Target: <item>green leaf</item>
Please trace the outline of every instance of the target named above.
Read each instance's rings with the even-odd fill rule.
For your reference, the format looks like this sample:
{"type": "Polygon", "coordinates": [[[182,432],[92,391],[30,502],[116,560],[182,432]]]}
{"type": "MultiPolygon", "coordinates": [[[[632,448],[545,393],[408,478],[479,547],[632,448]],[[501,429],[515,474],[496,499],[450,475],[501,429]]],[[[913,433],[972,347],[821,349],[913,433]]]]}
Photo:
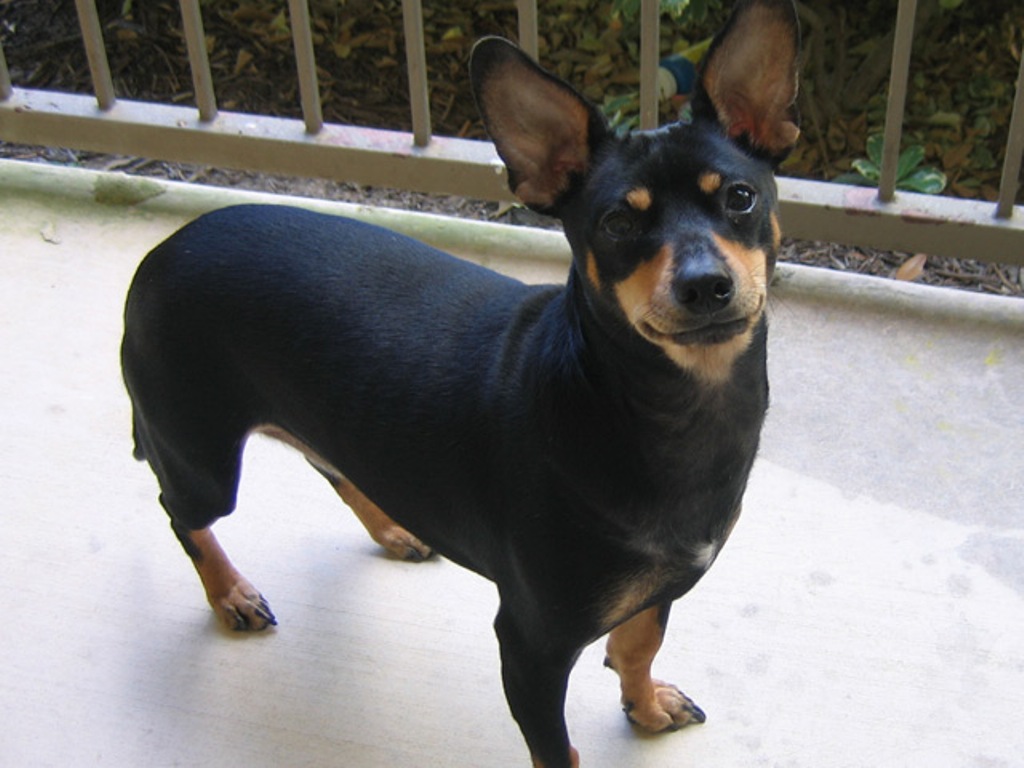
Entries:
{"type": "Polygon", "coordinates": [[[621,15],[625,19],[631,21],[638,16],[640,7],[640,0],[616,0],[612,6],[614,11],[621,15]]]}
{"type": "Polygon", "coordinates": [[[991,170],[996,168],[998,164],[996,159],[989,147],[983,144],[977,144],[974,149],[971,156],[971,161],[976,170],[991,170]]]}
{"type": "Polygon", "coordinates": [[[267,30],[277,36],[285,37],[290,36],[291,32],[289,25],[289,20],[285,10],[283,9],[267,24],[267,30]]]}
{"type": "Polygon", "coordinates": [[[607,115],[611,115],[624,109],[637,99],[636,93],[627,93],[616,96],[612,96],[606,97],[603,108],[607,115]]]}
{"type": "Polygon", "coordinates": [[[868,157],[877,167],[881,167],[882,161],[884,139],[882,134],[873,134],[867,139],[866,146],[868,157]]]}
{"type": "Polygon", "coordinates": [[[859,173],[842,173],[831,180],[836,183],[870,187],[877,186],[877,183],[869,180],[859,173]]]}
{"type": "Polygon", "coordinates": [[[681,17],[687,10],[690,5],[690,0],[661,0],[660,4],[662,12],[668,13],[672,18],[677,19],[681,17]]]}
{"type": "MultiPolygon", "coordinates": [[[[689,21],[699,23],[706,18],[709,4],[708,0],[660,0],[659,6],[661,13],[669,15],[673,20],[679,20],[684,17],[689,21]]],[[[632,22],[639,16],[640,8],[640,0],[612,0],[612,12],[628,22],[632,22]]]]}
{"type": "Polygon", "coordinates": [[[1000,84],[987,74],[980,74],[971,78],[968,84],[968,94],[973,98],[980,101],[987,101],[996,97],[1000,88],[1000,84]]]}
{"type": "Polygon", "coordinates": [[[880,171],[878,165],[869,160],[861,159],[856,159],[851,164],[854,170],[863,177],[874,184],[878,183],[880,176],[880,171]]]}
{"type": "Polygon", "coordinates": [[[945,189],[947,182],[945,174],[934,168],[924,168],[899,181],[897,187],[901,189],[928,194],[939,194],[945,189]]]}
{"type": "Polygon", "coordinates": [[[963,122],[963,116],[958,113],[947,111],[937,111],[927,118],[927,123],[931,125],[954,128],[959,128],[963,122]]]}
{"type": "Polygon", "coordinates": [[[925,152],[924,148],[919,145],[912,145],[899,155],[896,178],[899,180],[909,176],[924,160],[925,152]]]}

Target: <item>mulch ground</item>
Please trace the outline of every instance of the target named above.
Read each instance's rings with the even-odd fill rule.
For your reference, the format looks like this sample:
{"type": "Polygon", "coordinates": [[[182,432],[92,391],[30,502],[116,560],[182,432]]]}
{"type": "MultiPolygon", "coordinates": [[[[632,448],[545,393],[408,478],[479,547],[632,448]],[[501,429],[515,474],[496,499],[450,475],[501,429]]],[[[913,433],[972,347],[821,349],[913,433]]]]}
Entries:
{"type": "MultiPolygon", "coordinates": [[[[399,0],[315,0],[311,4],[325,120],[409,130],[399,0]]],[[[285,4],[271,0],[210,0],[201,4],[220,108],[293,117],[300,116],[285,4]]],[[[507,222],[552,226],[529,212],[492,203],[362,187],[320,180],[303,180],[51,148],[17,146],[0,142],[0,156],[62,163],[181,180],[359,202],[507,222]]],[[[166,0],[97,0],[118,97],[188,103],[194,98],[176,2],[166,0]]],[[[442,7],[425,4],[433,124],[437,134],[483,137],[468,91],[465,62],[472,41],[486,34],[516,35],[516,14],[513,0],[452,0],[442,7]]],[[[0,37],[15,86],[88,93],[92,91],[72,0],[0,0],[0,37]]],[[[543,23],[545,60],[597,101],[629,92],[636,84],[635,54],[618,28],[597,22],[593,0],[564,0],[543,23]]],[[[789,240],[781,257],[787,261],[1002,295],[1024,296],[1024,271],[1021,267],[789,240]]],[[[823,118],[812,105],[805,146],[786,173],[821,176],[850,167],[843,155],[863,150],[851,136],[863,136],[870,103],[857,120],[839,116],[826,128],[813,124],[823,118]]],[[[961,137],[974,143],[947,147],[932,133],[918,133],[959,192],[990,197],[994,170],[969,178],[959,165],[986,151],[977,128],[961,131],[961,137]]],[[[992,82],[998,82],[1014,65],[1011,55],[999,58],[1000,41],[1024,15],[1019,9],[978,30],[956,28],[944,17],[936,34],[969,36],[991,60],[992,82]]],[[[992,145],[1000,146],[1007,109],[986,90],[970,125],[991,128],[992,145]]],[[[970,0],[978,15],[991,0],[970,0]]],[[[708,31],[720,22],[713,14],[704,23],[708,31]]],[[[808,2],[806,7],[827,8],[828,4],[808,2]]],[[[943,72],[952,85],[955,73],[943,72]]]]}

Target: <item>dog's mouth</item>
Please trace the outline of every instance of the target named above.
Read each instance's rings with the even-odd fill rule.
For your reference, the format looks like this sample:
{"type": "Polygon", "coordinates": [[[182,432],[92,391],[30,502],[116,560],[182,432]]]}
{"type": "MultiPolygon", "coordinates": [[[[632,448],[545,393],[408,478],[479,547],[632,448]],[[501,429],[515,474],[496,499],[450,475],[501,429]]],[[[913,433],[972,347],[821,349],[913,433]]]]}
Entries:
{"type": "Polygon", "coordinates": [[[639,325],[640,332],[651,340],[657,343],[669,342],[681,346],[710,346],[724,343],[746,332],[750,326],[750,319],[746,317],[735,319],[720,319],[708,318],[703,325],[675,331],[665,331],[657,328],[647,320],[643,320],[639,325]]]}

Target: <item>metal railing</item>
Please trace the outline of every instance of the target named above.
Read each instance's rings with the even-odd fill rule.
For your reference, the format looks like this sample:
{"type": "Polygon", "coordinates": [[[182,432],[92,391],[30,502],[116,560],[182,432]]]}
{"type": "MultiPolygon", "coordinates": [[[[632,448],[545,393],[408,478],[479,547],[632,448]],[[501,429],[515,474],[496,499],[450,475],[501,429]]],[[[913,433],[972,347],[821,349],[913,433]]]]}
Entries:
{"type": "MultiPolygon", "coordinates": [[[[510,200],[503,167],[490,143],[432,135],[421,0],[402,0],[412,133],[323,122],[307,0],[288,0],[303,120],[219,111],[208,58],[199,0],[179,0],[196,101],[195,108],[117,99],[94,0],[75,0],[93,86],[93,96],[13,87],[0,45],[0,141],[46,145],[299,176],[331,178],[363,184],[495,200],[510,200]]],[[[1015,205],[1024,151],[1024,56],[1021,62],[997,202],[991,203],[895,191],[917,0],[900,0],[897,13],[880,182],[878,190],[790,178],[779,179],[785,232],[793,237],[1024,265],[1024,206],[1015,205]]],[[[657,68],[660,14],[658,0],[642,0],[640,32],[640,128],[654,128],[658,120],[657,68]]],[[[517,0],[520,44],[535,57],[538,49],[537,0],[517,0]]]]}

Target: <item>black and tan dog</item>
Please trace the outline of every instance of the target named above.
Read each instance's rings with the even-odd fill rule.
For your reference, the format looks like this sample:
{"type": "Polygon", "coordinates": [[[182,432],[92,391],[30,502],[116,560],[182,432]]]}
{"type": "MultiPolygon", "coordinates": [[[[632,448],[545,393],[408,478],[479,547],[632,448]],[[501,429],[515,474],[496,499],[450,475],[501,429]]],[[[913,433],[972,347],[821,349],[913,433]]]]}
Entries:
{"type": "Polygon", "coordinates": [[[607,662],[621,677],[622,700],[630,720],[654,732],[703,721],[703,712],[675,687],[650,679],[650,664],[661,643],[671,602],[691,589],[711,565],[737,519],[767,405],[765,302],[779,240],[773,169],[794,143],[798,29],[791,0],[742,0],[703,63],[692,122],[617,138],[595,108],[504,40],[479,42],[471,63],[474,92],[516,194],[525,204],[560,217],[575,257],[566,286],[530,287],[376,227],[288,207],[243,206],[214,211],[183,228],[145,257],[127,299],[122,368],[134,408],[135,454],[151,463],[175,532],[191,556],[214,610],[230,628],[259,630],[276,621],[261,594],[232,567],[209,527],[234,509],[243,445],[251,432],[267,432],[302,450],[383,546],[400,557],[420,560],[434,550],[496,582],[501,600],[496,622],[506,696],[537,767],[565,768],[579,764],[562,716],[567,679],[581,648],[608,632],[607,662]]]}

